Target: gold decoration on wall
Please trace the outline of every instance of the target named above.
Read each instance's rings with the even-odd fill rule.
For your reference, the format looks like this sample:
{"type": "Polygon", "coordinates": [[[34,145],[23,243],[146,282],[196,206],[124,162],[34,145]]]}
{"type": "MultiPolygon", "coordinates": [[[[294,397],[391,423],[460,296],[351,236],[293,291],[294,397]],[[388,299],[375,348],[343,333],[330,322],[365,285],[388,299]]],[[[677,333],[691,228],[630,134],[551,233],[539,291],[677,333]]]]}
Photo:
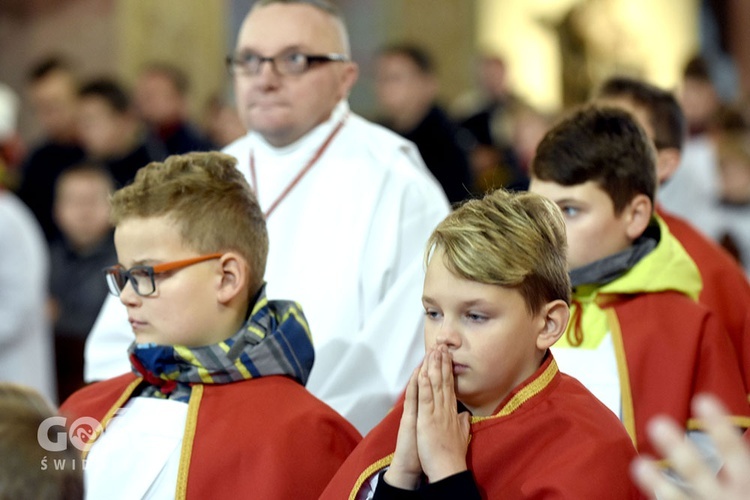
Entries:
{"type": "Polygon", "coordinates": [[[669,88],[677,86],[683,65],[698,45],[697,32],[698,0],[478,0],[478,22],[477,45],[491,48],[504,56],[509,63],[511,86],[516,93],[541,109],[554,111],[585,99],[593,86],[615,73],[641,77],[652,83],[669,88]]]}

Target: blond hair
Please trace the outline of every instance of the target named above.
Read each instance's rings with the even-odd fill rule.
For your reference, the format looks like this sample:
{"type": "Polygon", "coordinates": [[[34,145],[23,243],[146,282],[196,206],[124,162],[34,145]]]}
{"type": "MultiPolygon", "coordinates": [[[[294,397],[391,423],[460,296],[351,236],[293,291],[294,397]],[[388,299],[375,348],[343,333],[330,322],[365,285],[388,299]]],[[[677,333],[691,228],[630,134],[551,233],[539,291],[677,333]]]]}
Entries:
{"type": "Polygon", "coordinates": [[[170,156],[163,162],[153,162],[139,170],[133,183],[117,191],[112,198],[112,222],[116,225],[130,217],[150,217],[167,216],[177,224],[184,244],[200,253],[235,251],[245,258],[251,267],[250,292],[251,296],[262,285],[268,250],[268,240],[265,218],[253,193],[244,177],[236,168],[236,158],[217,152],[209,152],[170,156]]]}
{"type": "Polygon", "coordinates": [[[559,209],[553,202],[533,193],[512,193],[502,190],[497,190],[479,199],[467,201],[440,223],[430,237],[425,255],[426,264],[436,249],[442,249],[446,266],[457,275],[472,281],[518,289],[524,298],[529,312],[536,313],[548,302],[559,299],[569,304],[571,287],[567,272],[565,224],[559,209]]]}

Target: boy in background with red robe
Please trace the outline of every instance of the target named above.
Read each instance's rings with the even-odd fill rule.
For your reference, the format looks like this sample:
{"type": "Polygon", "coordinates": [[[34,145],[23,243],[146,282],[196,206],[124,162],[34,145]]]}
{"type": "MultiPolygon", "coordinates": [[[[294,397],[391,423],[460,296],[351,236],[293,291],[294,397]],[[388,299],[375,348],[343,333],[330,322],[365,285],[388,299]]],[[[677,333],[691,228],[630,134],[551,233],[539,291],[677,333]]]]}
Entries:
{"type": "Polygon", "coordinates": [[[715,393],[732,413],[736,426],[750,426],[750,412],[739,366],[731,340],[713,312],[696,302],[702,285],[698,268],[661,219],[652,216],[657,183],[654,150],[648,138],[631,114],[621,108],[592,106],[574,111],[550,130],[542,141],[532,162],[530,190],[554,201],[564,213],[569,251],[568,258],[573,294],[571,318],[567,330],[553,349],[562,371],[576,377],[621,419],[639,452],[655,453],[646,435],[646,422],[660,412],[681,423],[707,455],[714,451],[690,413],[690,399],[699,392],[715,393]]]}
{"type": "Polygon", "coordinates": [[[619,421],[577,381],[561,373],[548,348],[562,335],[568,322],[570,285],[566,270],[564,222],[558,209],[548,200],[533,194],[512,194],[499,190],[479,200],[466,202],[439,225],[428,241],[423,299],[426,320],[424,336],[426,355],[409,381],[404,398],[387,417],[366,436],[332,480],[321,498],[330,499],[391,498],[639,498],[626,472],[636,452],[619,421]]]}
{"type": "MultiPolygon", "coordinates": [[[[748,312],[750,305],[750,286],[743,270],[729,253],[698,230],[690,222],[667,211],[657,203],[655,207],[656,216],[661,218],[688,253],[697,266],[701,276],[702,286],[698,300],[715,313],[730,336],[740,364],[746,389],[750,394],[750,316],[748,312]]],[[[686,131],[686,120],[680,104],[672,93],[639,80],[626,77],[613,77],[602,84],[595,98],[597,102],[620,106],[632,113],[651,140],[656,150],[656,168],[657,180],[660,187],[667,183],[680,166],[686,131]]]]}
{"type": "Polygon", "coordinates": [[[110,289],[126,307],[136,340],[129,349],[133,372],[86,387],[71,396],[61,407],[62,414],[71,418],[90,417],[101,423],[105,431],[95,433],[85,446],[87,498],[225,498],[249,496],[267,499],[316,498],[361,437],[339,414],[309,393],[304,386],[315,358],[308,326],[298,303],[266,300],[263,279],[268,248],[265,217],[233,157],[219,153],[193,153],[169,158],[163,163],[152,163],[140,170],[134,183],[116,192],[111,200],[118,264],[105,270],[110,289]]]}

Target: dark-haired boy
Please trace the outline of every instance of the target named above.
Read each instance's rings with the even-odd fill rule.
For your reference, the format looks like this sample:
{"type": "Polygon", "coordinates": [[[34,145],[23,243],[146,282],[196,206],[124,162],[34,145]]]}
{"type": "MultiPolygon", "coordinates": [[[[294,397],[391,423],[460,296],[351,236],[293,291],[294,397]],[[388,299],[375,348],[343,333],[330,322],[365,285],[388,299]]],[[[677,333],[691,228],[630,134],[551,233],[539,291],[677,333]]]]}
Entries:
{"type": "MultiPolygon", "coordinates": [[[[646,422],[657,413],[665,413],[692,431],[700,427],[690,416],[690,398],[700,392],[712,392],[722,399],[741,428],[750,426],[750,414],[741,375],[731,341],[714,314],[696,301],[702,283],[696,266],[662,221],[652,216],[656,186],[655,153],[645,133],[628,111],[612,107],[590,107],[578,110],[557,124],[542,140],[532,165],[530,190],[554,200],[564,213],[569,247],[568,262],[573,288],[572,315],[565,334],[553,349],[563,371],[574,375],[619,416],[640,452],[655,453],[646,437],[646,422]]],[[[701,433],[690,433],[699,440],[701,433]]]]}
{"type": "MultiPolygon", "coordinates": [[[[750,286],[743,270],[725,250],[698,231],[690,222],[667,211],[657,203],[655,211],[667,225],[670,231],[680,242],[698,267],[701,275],[702,283],[699,300],[715,313],[729,335],[737,354],[746,388],[750,393],[750,317],[748,311],[750,304],[750,286]]],[[[675,96],[670,92],[639,80],[627,77],[613,77],[603,83],[594,99],[598,101],[623,107],[632,113],[652,141],[656,151],[656,169],[659,186],[667,184],[680,165],[686,129],[685,116],[675,96]]]]}

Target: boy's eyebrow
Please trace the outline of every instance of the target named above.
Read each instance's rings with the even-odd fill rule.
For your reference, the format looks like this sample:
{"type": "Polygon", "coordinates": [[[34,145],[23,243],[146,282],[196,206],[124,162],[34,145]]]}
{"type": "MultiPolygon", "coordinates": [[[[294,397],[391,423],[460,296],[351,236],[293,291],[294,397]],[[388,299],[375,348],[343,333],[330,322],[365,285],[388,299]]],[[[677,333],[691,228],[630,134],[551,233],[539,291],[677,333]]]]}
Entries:
{"type": "MultiPolygon", "coordinates": [[[[483,298],[478,298],[461,302],[460,305],[464,307],[469,307],[479,305],[489,305],[493,303],[483,298]]],[[[422,295],[422,303],[435,304],[438,302],[436,300],[428,296],[422,295]]]]}
{"type": "Polygon", "coordinates": [[[489,305],[493,303],[483,298],[476,298],[478,299],[469,300],[462,302],[461,305],[465,307],[469,307],[479,305],[489,305]]]}
{"type": "Polygon", "coordinates": [[[553,199],[552,201],[556,203],[556,204],[569,203],[580,203],[580,200],[573,198],[568,197],[566,198],[553,199]]]}

